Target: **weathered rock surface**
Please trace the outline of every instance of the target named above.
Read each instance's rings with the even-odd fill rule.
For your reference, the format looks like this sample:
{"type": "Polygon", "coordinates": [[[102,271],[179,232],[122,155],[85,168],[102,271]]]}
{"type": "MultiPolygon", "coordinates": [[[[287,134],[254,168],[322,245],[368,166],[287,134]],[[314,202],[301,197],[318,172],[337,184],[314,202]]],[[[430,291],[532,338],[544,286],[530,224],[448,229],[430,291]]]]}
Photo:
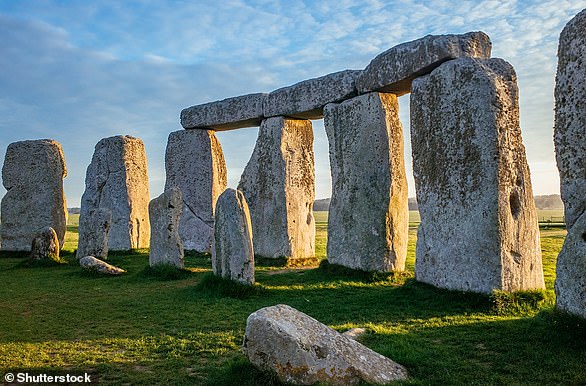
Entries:
{"type": "Polygon", "coordinates": [[[561,251],[557,259],[555,289],[557,307],[562,310],[586,319],[586,211],[574,224],[568,232],[561,251]]]}
{"type": "Polygon", "coordinates": [[[125,273],[126,271],[120,268],[116,267],[98,259],[93,256],[84,256],[79,261],[81,267],[87,270],[96,272],[108,275],[112,275],[116,276],[125,273]]]}
{"type": "Polygon", "coordinates": [[[369,93],[338,104],[328,104],[324,110],[324,122],[328,138],[332,179],[332,196],[329,209],[327,255],[330,263],[342,265],[355,269],[370,271],[403,270],[406,256],[408,224],[408,208],[407,185],[404,162],[402,125],[399,120],[397,98],[394,94],[369,93]]]}
{"type": "Polygon", "coordinates": [[[63,152],[60,144],[54,140],[46,139],[15,142],[10,144],[7,149],[2,170],[2,176],[3,184],[7,191],[1,202],[0,235],[0,249],[6,251],[31,251],[31,242],[38,230],[47,227],[53,227],[62,248],[66,231],[67,211],[63,186],[63,180],[67,173],[63,152]]]}
{"type": "Polygon", "coordinates": [[[361,72],[360,70],[346,70],[320,77],[303,81],[291,86],[282,88],[274,91],[268,94],[264,103],[264,117],[287,116],[304,119],[319,119],[323,118],[323,109],[326,104],[331,103],[339,102],[357,95],[355,84],[355,80],[361,72]]]}
{"type": "Polygon", "coordinates": [[[104,208],[97,208],[97,209],[89,211],[83,216],[80,215],[78,231],[78,246],[76,254],[77,259],[87,256],[93,256],[103,260],[108,258],[108,242],[112,218],[112,213],[110,209],[104,208]]]}
{"type": "Polygon", "coordinates": [[[488,293],[495,289],[510,291],[544,288],[539,232],[529,172],[519,126],[518,103],[518,91],[513,67],[501,59],[483,60],[464,58],[444,63],[428,76],[414,80],[411,98],[411,131],[414,173],[421,223],[418,229],[415,275],[417,280],[443,288],[488,293]]]}
{"type": "Polygon", "coordinates": [[[313,141],[313,134],[311,122],[307,120],[301,120],[275,117],[264,120],[261,125],[253,153],[242,175],[238,188],[243,193],[250,208],[255,254],[260,256],[272,258],[284,257],[291,258],[309,258],[315,256],[315,223],[312,211],[312,207],[315,196],[313,141]]]}
{"type": "Polygon", "coordinates": [[[248,206],[242,192],[232,189],[226,189],[217,200],[213,247],[212,252],[212,271],[218,276],[252,286],[255,282],[254,261],[254,255],[251,220],[248,206]]]}
{"type": "Polygon", "coordinates": [[[561,193],[565,208],[565,221],[569,230],[580,216],[586,212],[586,36],[584,32],[586,28],[586,10],[583,10],[567,24],[560,35],[558,51],[558,65],[555,90],[555,121],[554,136],[557,164],[560,173],[561,193]]]}
{"type": "Polygon", "coordinates": [[[149,261],[150,266],[164,264],[173,265],[179,268],[183,268],[184,264],[184,249],[183,244],[179,235],[179,227],[180,219],[183,209],[183,204],[181,191],[178,187],[173,187],[154,199],[149,204],[149,215],[151,231],[149,261]]]}
{"type": "Polygon", "coordinates": [[[93,211],[99,208],[105,208],[110,210],[112,214],[112,222],[108,241],[109,250],[125,250],[149,247],[150,229],[148,214],[149,191],[146,154],[142,140],[129,136],[115,136],[101,139],[96,146],[92,160],[87,170],[85,183],[86,187],[81,200],[80,222],[93,211]]]}
{"type": "Polygon", "coordinates": [[[179,225],[179,234],[186,250],[195,250],[199,252],[211,252],[211,245],[213,237],[214,217],[214,210],[217,198],[225,190],[227,181],[226,168],[221,146],[212,130],[180,130],[169,135],[165,158],[166,176],[165,191],[177,186],[181,190],[183,202],[183,209],[179,225]]]}
{"type": "Polygon", "coordinates": [[[181,111],[181,124],[185,129],[200,128],[210,128],[219,131],[229,130],[248,127],[259,126],[263,118],[263,104],[267,94],[263,93],[245,95],[193,106],[186,108],[181,111]]]}
{"type": "Polygon", "coordinates": [[[372,91],[388,92],[400,95],[410,92],[412,80],[419,76],[427,74],[445,61],[461,57],[490,58],[492,44],[488,36],[482,32],[471,32],[461,35],[429,35],[422,38],[395,46],[375,57],[356,80],[356,86],[360,94],[372,91]]]}
{"type": "Polygon", "coordinates": [[[303,313],[287,305],[278,305],[261,309],[248,316],[243,347],[245,354],[252,363],[261,369],[275,371],[281,381],[295,384],[308,385],[319,382],[324,384],[339,385],[354,385],[362,381],[375,384],[384,384],[394,381],[407,379],[408,373],[404,367],[373,351],[358,342],[343,335],[303,313]]]}
{"type": "Polygon", "coordinates": [[[35,260],[45,260],[47,259],[55,261],[60,261],[60,244],[56,233],[54,229],[50,227],[45,227],[37,233],[33,239],[31,249],[31,258],[35,260]]]}

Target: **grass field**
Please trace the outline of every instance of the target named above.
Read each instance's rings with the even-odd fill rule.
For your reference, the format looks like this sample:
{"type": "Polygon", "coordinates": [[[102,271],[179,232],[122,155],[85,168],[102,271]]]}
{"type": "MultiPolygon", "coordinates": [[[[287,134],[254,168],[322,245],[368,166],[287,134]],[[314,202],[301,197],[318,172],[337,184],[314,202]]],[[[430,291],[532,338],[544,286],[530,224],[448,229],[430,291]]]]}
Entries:
{"type": "MultiPolygon", "coordinates": [[[[361,340],[366,346],[407,366],[412,378],[404,384],[474,385],[586,385],[586,329],[585,322],[553,312],[553,282],[555,278],[555,260],[565,237],[564,229],[543,229],[541,236],[547,289],[542,300],[534,294],[513,298],[501,295],[485,296],[441,290],[413,281],[413,273],[416,224],[411,225],[407,269],[404,274],[374,276],[348,273],[326,265],[320,268],[288,269],[263,266],[257,268],[257,291],[239,292],[231,286],[219,285],[210,276],[210,259],[204,256],[187,256],[187,271],[168,280],[147,271],[148,257],[147,253],[113,254],[108,259],[129,272],[122,277],[100,277],[82,272],[75,264],[73,253],[76,235],[75,219],[72,215],[64,255],[69,264],[45,267],[33,266],[23,258],[3,257],[0,262],[0,380],[8,372],[48,373],[57,375],[90,373],[93,380],[106,384],[231,385],[258,385],[277,384],[272,377],[254,369],[239,351],[248,314],[262,307],[282,303],[289,304],[340,331],[353,327],[365,327],[369,331],[361,340]]],[[[325,257],[327,213],[317,213],[317,253],[325,257]]]]}

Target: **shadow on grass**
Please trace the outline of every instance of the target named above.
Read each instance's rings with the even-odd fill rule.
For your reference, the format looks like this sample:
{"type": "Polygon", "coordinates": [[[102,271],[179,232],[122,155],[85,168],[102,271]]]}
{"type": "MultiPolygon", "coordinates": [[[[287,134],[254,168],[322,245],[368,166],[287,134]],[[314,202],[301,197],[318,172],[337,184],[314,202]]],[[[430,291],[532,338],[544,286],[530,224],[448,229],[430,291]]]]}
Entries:
{"type": "Polygon", "coordinates": [[[220,370],[211,374],[205,384],[207,386],[221,386],[228,385],[251,386],[279,386],[290,385],[280,381],[274,373],[266,371],[261,371],[255,367],[243,356],[241,356],[232,360],[227,366],[225,366],[220,370]]]}
{"type": "Polygon", "coordinates": [[[141,276],[145,278],[160,280],[160,281],[179,280],[186,279],[192,276],[192,272],[186,269],[180,269],[173,265],[169,264],[161,264],[153,266],[146,266],[142,272],[141,271],[141,276]]]}
{"type": "Polygon", "coordinates": [[[192,290],[208,296],[217,297],[228,297],[238,299],[246,299],[259,296],[265,294],[265,289],[261,286],[257,284],[253,285],[247,285],[222,278],[211,273],[206,273],[201,280],[192,290]]]}

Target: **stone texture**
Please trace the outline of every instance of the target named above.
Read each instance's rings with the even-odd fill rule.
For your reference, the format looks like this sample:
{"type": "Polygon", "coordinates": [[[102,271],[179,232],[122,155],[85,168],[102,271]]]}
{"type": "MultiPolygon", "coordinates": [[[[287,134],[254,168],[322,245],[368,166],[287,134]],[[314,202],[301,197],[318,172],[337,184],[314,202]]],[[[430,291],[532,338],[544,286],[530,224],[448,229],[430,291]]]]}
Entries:
{"type": "Polygon", "coordinates": [[[217,198],[226,189],[226,168],[221,146],[212,130],[180,130],[169,135],[165,158],[166,176],[165,191],[175,186],[181,190],[183,202],[183,209],[179,225],[179,233],[186,250],[195,250],[199,252],[211,252],[211,245],[213,236],[214,216],[214,210],[217,198]]]}
{"type": "Polygon", "coordinates": [[[108,242],[112,218],[112,211],[106,208],[99,208],[88,212],[84,216],[80,216],[80,220],[78,230],[79,234],[76,256],[77,259],[87,256],[93,256],[103,260],[108,258],[108,242]]]}
{"type": "Polygon", "coordinates": [[[7,191],[1,202],[0,217],[0,240],[1,250],[8,251],[31,251],[31,242],[38,230],[47,227],[53,227],[62,248],[66,231],[67,211],[63,186],[63,179],[67,173],[63,152],[60,144],[54,140],[46,139],[15,142],[10,144],[7,149],[2,170],[2,176],[3,184],[7,191]]]}
{"type": "Polygon", "coordinates": [[[87,270],[103,274],[116,276],[125,273],[126,271],[120,268],[116,267],[98,259],[93,256],[84,256],[79,261],[81,267],[87,270]]]}
{"type": "Polygon", "coordinates": [[[565,208],[565,221],[569,230],[574,223],[586,210],[586,36],[584,32],[586,28],[586,10],[583,10],[567,24],[560,35],[558,51],[558,65],[555,90],[555,121],[554,136],[557,164],[560,173],[561,193],[565,208]]]}
{"type": "Polygon", "coordinates": [[[149,215],[151,231],[149,262],[150,266],[165,264],[173,265],[179,268],[183,268],[184,248],[179,233],[179,227],[180,219],[183,209],[183,204],[181,191],[178,187],[173,187],[163,193],[158,197],[150,201],[149,206],[149,215]]]}
{"type": "Polygon", "coordinates": [[[411,132],[414,176],[421,221],[418,231],[415,274],[417,280],[448,289],[489,293],[495,289],[510,291],[544,288],[539,231],[529,172],[519,126],[518,95],[515,72],[512,66],[501,59],[482,60],[463,58],[445,63],[427,76],[414,80],[411,98],[411,132]]]}
{"type": "Polygon", "coordinates": [[[245,95],[193,106],[186,108],[181,111],[181,123],[184,129],[203,128],[210,128],[219,131],[229,130],[248,127],[259,126],[263,118],[263,104],[267,94],[263,93],[245,95]]]}
{"type": "Polygon", "coordinates": [[[96,144],[92,160],[87,170],[85,183],[86,187],[81,200],[80,224],[90,212],[99,208],[105,208],[111,210],[112,216],[108,245],[110,250],[126,250],[149,247],[150,229],[148,215],[149,191],[146,156],[143,142],[139,139],[129,136],[115,136],[102,139],[96,144]]]}
{"type": "Polygon", "coordinates": [[[323,109],[326,104],[331,103],[339,102],[357,95],[355,84],[355,80],[362,71],[356,70],[344,70],[321,77],[303,81],[291,86],[282,88],[269,93],[264,103],[264,117],[287,116],[304,119],[319,119],[323,118],[323,109]]]}
{"type": "Polygon", "coordinates": [[[248,206],[242,192],[232,189],[226,189],[217,201],[214,234],[214,240],[212,252],[212,269],[215,275],[251,286],[255,283],[253,242],[252,237],[252,228],[248,206]]]}
{"type": "Polygon", "coordinates": [[[400,95],[410,92],[412,80],[419,76],[427,74],[445,61],[461,57],[490,58],[492,44],[488,36],[482,32],[471,32],[461,35],[429,35],[422,38],[395,46],[375,57],[356,80],[356,86],[360,94],[372,91],[388,92],[400,95]]]}
{"type": "Polygon", "coordinates": [[[56,233],[54,229],[50,227],[45,227],[37,233],[33,239],[31,249],[31,258],[35,260],[47,260],[60,261],[60,244],[56,233]]]}
{"type": "Polygon", "coordinates": [[[408,225],[408,199],[404,159],[402,126],[399,120],[397,98],[394,94],[369,93],[338,104],[328,104],[324,110],[324,122],[328,138],[332,179],[332,196],[329,209],[327,255],[330,263],[342,265],[355,269],[377,271],[403,270],[406,256],[408,225]]]}
{"type": "Polygon", "coordinates": [[[405,380],[408,376],[407,371],[404,367],[373,351],[358,342],[343,335],[303,313],[287,305],[278,305],[261,309],[248,316],[243,347],[245,354],[254,365],[263,370],[273,370],[281,381],[295,384],[308,385],[317,383],[333,385],[355,385],[362,381],[371,384],[386,384],[392,381],[405,380]]]}
{"type": "Polygon", "coordinates": [[[250,208],[255,254],[260,256],[272,258],[284,257],[291,258],[312,258],[315,253],[315,223],[312,210],[315,195],[314,178],[313,132],[311,122],[307,120],[299,120],[280,117],[265,119],[261,125],[253,153],[242,175],[238,188],[243,193],[250,208]]]}

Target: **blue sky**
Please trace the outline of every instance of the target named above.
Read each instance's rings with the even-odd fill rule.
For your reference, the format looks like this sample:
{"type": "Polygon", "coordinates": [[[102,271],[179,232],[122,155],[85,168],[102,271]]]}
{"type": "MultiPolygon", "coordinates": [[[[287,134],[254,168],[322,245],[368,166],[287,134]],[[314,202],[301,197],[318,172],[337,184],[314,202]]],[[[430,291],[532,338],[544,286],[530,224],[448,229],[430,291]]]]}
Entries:
{"type": "MultiPolygon", "coordinates": [[[[85,172],[96,144],[103,137],[121,134],[135,135],[145,142],[148,157],[151,198],[161,193],[164,185],[164,153],[168,133],[180,130],[179,113],[184,107],[253,92],[265,92],[306,79],[345,69],[362,69],[379,53],[395,45],[430,34],[460,33],[481,30],[489,35],[493,43],[493,57],[500,57],[512,63],[517,72],[520,91],[521,126],[536,194],[559,193],[559,183],[553,149],[553,93],[556,65],[557,40],[564,25],[586,5],[586,0],[502,1],[349,1],[345,0],[327,1],[100,1],[0,0],[0,147],[0,160],[10,142],[27,139],[52,138],[63,144],[68,170],[65,187],[69,206],[78,206],[84,187],[85,172]]],[[[218,133],[227,163],[229,185],[235,187],[252,151],[258,130],[253,128],[218,133]]],[[[331,195],[327,141],[322,121],[314,121],[316,164],[316,197],[321,198],[331,195]]],[[[401,117],[406,135],[408,175],[411,175],[409,136],[409,98],[400,97],[401,117]]],[[[411,177],[409,196],[415,195],[411,177]]]]}

